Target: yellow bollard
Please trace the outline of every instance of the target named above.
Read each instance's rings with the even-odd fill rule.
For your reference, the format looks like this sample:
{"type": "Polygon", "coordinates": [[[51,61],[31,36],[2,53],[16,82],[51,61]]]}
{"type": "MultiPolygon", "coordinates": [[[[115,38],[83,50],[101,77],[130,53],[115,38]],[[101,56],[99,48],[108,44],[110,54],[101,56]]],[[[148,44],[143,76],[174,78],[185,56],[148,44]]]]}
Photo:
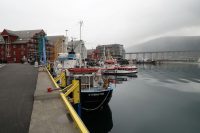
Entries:
{"type": "Polygon", "coordinates": [[[74,84],[77,84],[77,86],[72,93],[73,93],[73,96],[74,104],[80,103],[80,89],[79,80],[74,80],[73,79],[72,84],[76,85],[74,84]]]}
{"type": "Polygon", "coordinates": [[[67,81],[65,71],[62,71],[61,76],[61,83],[62,84],[59,86],[63,88],[67,86],[66,81],[67,81]]]}
{"type": "Polygon", "coordinates": [[[47,66],[48,71],[52,70],[51,69],[50,63],[48,63],[47,66]]]}

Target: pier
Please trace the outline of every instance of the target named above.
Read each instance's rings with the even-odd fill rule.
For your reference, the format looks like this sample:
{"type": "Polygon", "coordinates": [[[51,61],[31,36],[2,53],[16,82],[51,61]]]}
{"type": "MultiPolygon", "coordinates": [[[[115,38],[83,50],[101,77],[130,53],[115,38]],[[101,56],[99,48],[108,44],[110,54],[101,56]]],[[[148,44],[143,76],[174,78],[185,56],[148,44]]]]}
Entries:
{"type": "Polygon", "coordinates": [[[151,51],[131,52],[125,53],[125,58],[131,61],[132,60],[142,60],[147,59],[159,61],[180,61],[189,62],[193,62],[197,61],[200,57],[200,51],[198,50],[194,51],[151,51]]]}
{"type": "Polygon", "coordinates": [[[1,86],[0,93],[0,102],[1,106],[0,111],[0,132],[31,133],[56,133],[54,132],[63,133],[77,133],[82,132],[86,133],[89,132],[80,118],[66,97],[63,97],[63,93],[58,90],[58,86],[53,79],[45,67],[36,68],[28,64],[6,64],[6,66],[0,68],[0,82],[1,86]],[[48,88],[56,89],[53,92],[47,92],[48,88]]]}
{"type": "Polygon", "coordinates": [[[70,121],[70,119],[66,117],[68,113],[63,104],[58,90],[57,91],[47,92],[47,88],[55,88],[55,87],[48,74],[44,68],[39,68],[39,69],[36,88],[34,96],[34,101],[33,108],[30,125],[29,132],[30,133],[46,133],[44,132],[53,133],[57,132],[68,133],[78,133],[78,131],[73,124],[73,121],[70,121]]]}

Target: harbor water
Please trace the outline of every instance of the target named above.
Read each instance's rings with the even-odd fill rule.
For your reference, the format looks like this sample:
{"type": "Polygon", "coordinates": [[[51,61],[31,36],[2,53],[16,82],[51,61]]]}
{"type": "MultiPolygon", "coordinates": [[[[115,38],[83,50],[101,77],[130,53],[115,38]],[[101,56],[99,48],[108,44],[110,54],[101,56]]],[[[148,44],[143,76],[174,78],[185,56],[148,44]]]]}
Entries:
{"type": "Polygon", "coordinates": [[[200,64],[169,63],[167,64],[155,65],[139,65],[137,77],[114,77],[115,81],[115,87],[109,106],[105,107],[100,110],[95,112],[83,113],[82,118],[84,122],[88,128],[92,133],[105,133],[109,132],[114,133],[200,133],[200,64]]]}

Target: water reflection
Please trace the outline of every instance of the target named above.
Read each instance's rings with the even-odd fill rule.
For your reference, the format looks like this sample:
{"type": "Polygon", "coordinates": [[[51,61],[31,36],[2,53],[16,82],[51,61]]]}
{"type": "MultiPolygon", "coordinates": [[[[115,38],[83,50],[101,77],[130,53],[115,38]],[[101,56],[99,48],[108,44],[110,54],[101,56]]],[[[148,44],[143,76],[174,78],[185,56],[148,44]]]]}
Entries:
{"type": "Polygon", "coordinates": [[[89,130],[93,133],[105,133],[109,132],[116,133],[198,133],[200,130],[200,125],[199,127],[200,120],[199,116],[200,108],[200,89],[199,85],[200,77],[200,67],[196,64],[163,64],[155,66],[149,65],[138,65],[138,77],[114,76],[108,76],[117,86],[114,90],[113,95],[108,107],[96,112],[83,113],[83,120],[89,130]]]}
{"type": "MultiPolygon", "coordinates": [[[[112,112],[109,106],[110,105],[106,105],[99,110],[87,112],[88,111],[82,112],[82,119],[85,124],[91,133],[107,133],[111,131],[113,127],[112,112]]],[[[116,89],[117,84],[123,84],[123,83],[134,79],[137,78],[137,75],[129,77],[127,76],[121,76],[111,75],[102,76],[110,81],[115,87],[116,89]]]]}
{"type": "Polygon", "coordinates": [[[175,89],[180,91],[189,92],[200,92],[199,85],[200,81],[199,76],[200,78],[200,73],[198,64],[193,64],[173,63],[165,63],[167,64],[155,65],[157,66],[151,65],[138,65],[139,70],[140,78],[145,80],[149,83],[151,84],[160,83],[156,86],[171,88],[171,89],[175,89]]]}
{"type": "Polygon", "coordinates": [[[140,74],[148,78],[152,78],[157,79],[161,82],[169,83],[173,83],[171,81],[186,83],[192,82],[199,83],[200,83],[199,76],[200,78],[199,65],[197,64],[191,64],[173,63],[168,63],[170,64],[152,65],[138,65],[139,71],[140,74]]]}
{"type": "Polygon", "coordinates": [[[116,85],[117,84],[122,84],[124,82],[128,81],[132,79],[137,78],[137,75],[131,76],[123,76],[109,75],[105,75],[104,78],[109,79],[109,80],[111,83],[116,85]]]}
{"type": "Polygon", "coordinates": [[[82,112],[82,119],[85,124],[91,133],[106,133],[110,132],[113,127],[112,113],[110,108],[108,104],[107,106],[102,107],[100,110],[88,112],[82,112]]]}

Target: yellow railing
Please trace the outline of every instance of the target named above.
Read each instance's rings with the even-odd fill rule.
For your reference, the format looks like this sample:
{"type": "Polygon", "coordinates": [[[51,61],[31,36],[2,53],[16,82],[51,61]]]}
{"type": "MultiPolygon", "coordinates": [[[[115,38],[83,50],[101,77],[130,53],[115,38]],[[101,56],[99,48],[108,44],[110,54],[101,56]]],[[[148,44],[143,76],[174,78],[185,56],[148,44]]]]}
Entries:
{"type": "MultiPolygon", "coordinates": [[[[60,92],[60,95],[65,104],[67,109],[69,110],[70,114],[74,121],[77,125],[77,126],[79,129],[81,133],[89,133],[89,131],[79,116],[72,106],[68,99],[67,99],[65,94],[62,92],[60,92]]],[[[54,81],[54,79],[46,67],[45,68],[49,75],[56,88],[60,88],[58,84],[54,81]]],[[[70,87],[65,87],[68,88],[70,87]]]]}

